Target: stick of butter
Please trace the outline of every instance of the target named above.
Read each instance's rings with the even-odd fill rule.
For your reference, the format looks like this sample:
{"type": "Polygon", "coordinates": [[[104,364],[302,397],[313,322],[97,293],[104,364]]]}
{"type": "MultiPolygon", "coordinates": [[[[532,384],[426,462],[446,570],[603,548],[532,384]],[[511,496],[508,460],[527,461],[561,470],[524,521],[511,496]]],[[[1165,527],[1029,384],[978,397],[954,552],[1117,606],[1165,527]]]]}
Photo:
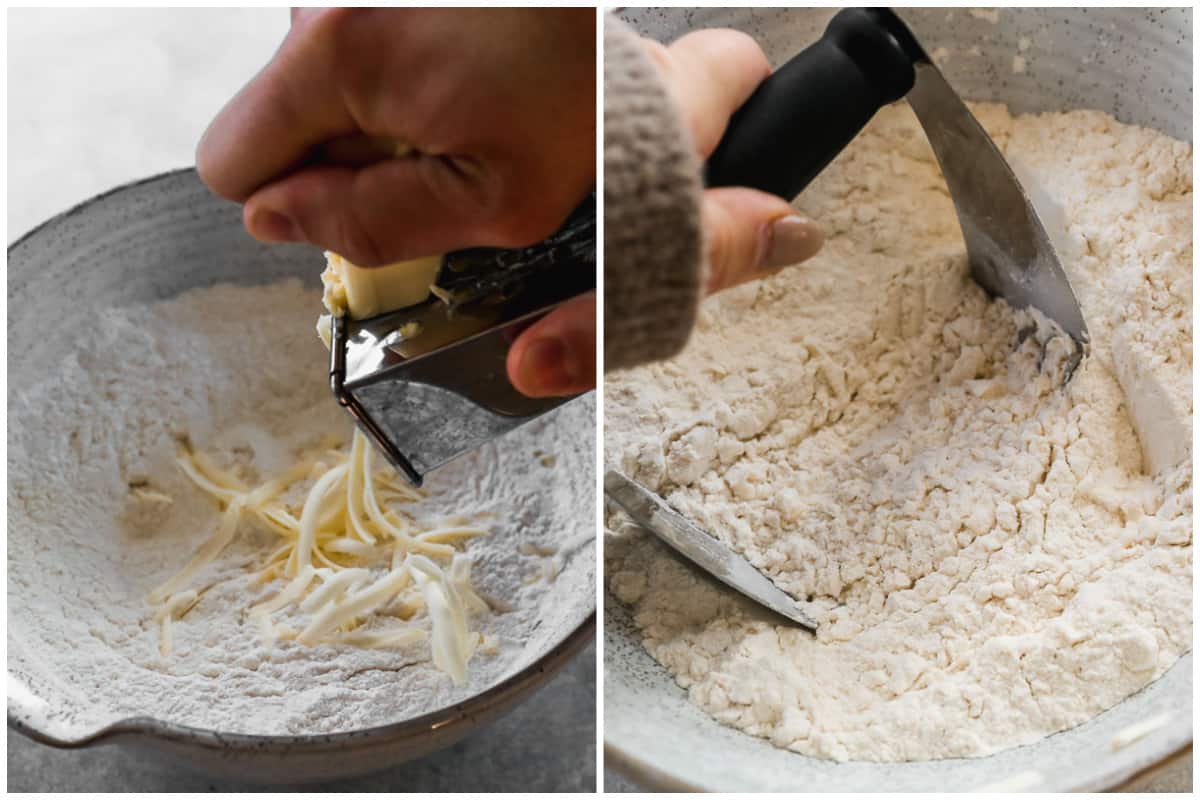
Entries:
{"type": "Polygon", "coordinates": [[[338,254],[326,251],[327,265],[321,276],[324,287],[323,303],[328,311],[335,316],[349,315],[352,319],[364,319],[393,310],[417,304],[427,299],[442,263],[441,255],[398,262],[374,268],[359,267],[338,254]]]}

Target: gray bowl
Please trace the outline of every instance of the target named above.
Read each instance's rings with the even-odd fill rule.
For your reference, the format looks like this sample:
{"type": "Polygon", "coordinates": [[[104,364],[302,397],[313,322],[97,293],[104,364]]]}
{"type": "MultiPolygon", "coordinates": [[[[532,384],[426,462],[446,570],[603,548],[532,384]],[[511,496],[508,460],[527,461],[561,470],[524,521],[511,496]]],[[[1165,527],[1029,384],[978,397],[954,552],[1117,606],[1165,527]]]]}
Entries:
{"type": "MultiPolygon", "coordinates": [[[[251,285],[298,277],[315,287],[320,284],[311,246],[259,244],[243,232],[239,207],[210,195],[191,168],[161,175],[112,190],[46,222],[10,247],[8,262],[9,356],[10,387],[33,381],[71,349],[85,309],[153,302],[196,287],[224,282],[251,285]]],[[[252,780],[294,782],[328,780],[373,772],[444,748],[518,704],[593,640],[595,631],[594,556],[587,551],[587,568],[572,571],[572,585],[563,585],[550,618],[539,628],[536,655],[525,659],[496,684],[462,702],[394,724],[336,734],[307,736],[255,736],[195,728],[147,717],[127,718],[97,726],[86,714],[72,715],[43,662],[30,658],[12,624],[8,635],[8,720],[11,729],[54,747],[75,748],[114,743],[147,751],[210,774],[252,780]]],[[[22,535],[10,516],[9,537],[22,535]]]]}
{"type": "MultiPolygon", "coordinates": [[[[799,755],[722,725],[688,701],[685,693],[640,645],[640,634],[623,605],[607,596],[605,606],[605,750],[607,764],[646,787],[660,790],[765,791],[965,791],[1008,780],[1012,790],[1089,791],[1108,789],[1169,759],[1186,758],[1191,743],[1192,653],[1185,655],[1159,680],[1089,722],[1039,742],[981,758],[902,763],[833,762],[799,755]],[[1167,724],[1115,753],[1109,743],[1124,727],[1161,713],[1170,713],[1167,724]]],[[[1191,9],[1028,9],[968,12],[964,9],[900,9],[901,13],[942,66],[951,84],[968,99],[1005,102],[1017,113],[1084,108],[1104,110],[1122,121],[1151,127],[1190,142],[1192,118],[1191,9]],[[1024,72],[1013,71],[1013,61],[1021,38],[1028,37],[1024,72]]],[[[776,67],[819,36],[834,10],[794,8],[671,8],[626,10],[620,16],[639,31],[665,43],[699,27],[730,27],[751,33],[776,67]]]]}

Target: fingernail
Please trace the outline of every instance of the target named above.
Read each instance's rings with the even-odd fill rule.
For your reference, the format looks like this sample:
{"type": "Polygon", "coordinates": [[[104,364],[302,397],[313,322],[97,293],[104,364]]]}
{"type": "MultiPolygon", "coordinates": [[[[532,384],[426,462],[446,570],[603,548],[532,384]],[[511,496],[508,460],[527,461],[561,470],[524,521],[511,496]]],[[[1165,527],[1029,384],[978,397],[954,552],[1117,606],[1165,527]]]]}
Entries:
{"type": "Polygon", "coordinates": [[[824,239],[822,232],[811,220],[799,215],[789,215],[775,221],[767,228],[765,254],[760,263],[760,268],[766,270],[775,270],[804,261],[816,254],[822,247],[824,239]]]}
{"type": "Polygon", "coordinates": [[[257,239],[273,242],[297,242],[303,240],[302,232],[292,219],[281,213],[267,209],[262,209],[254,213],[251,219],[250,232],[257,239]]]}
{"type": "Polygon", "coordinates": [[[561,339],[553,338],[542,338],[534,341],[527,348],[521,360],[521,382],[525,390],[545,395],[551,395],[565,391],[572,386],[578,376],[576,366],[569,350],[561,339]]]}

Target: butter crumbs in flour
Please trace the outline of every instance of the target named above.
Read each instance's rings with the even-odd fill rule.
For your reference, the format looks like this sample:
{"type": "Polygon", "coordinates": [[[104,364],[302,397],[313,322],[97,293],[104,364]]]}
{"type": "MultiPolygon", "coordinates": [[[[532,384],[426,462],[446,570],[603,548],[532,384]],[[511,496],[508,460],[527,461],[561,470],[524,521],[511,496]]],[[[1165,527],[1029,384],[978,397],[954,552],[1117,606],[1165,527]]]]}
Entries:
{"type": "Polygon", "coordinates": [[[615,510],[607,516],[606,571],[610,592],[630,606],[647,648],[699,705],[720,721],[801,753],[841,760],[895,761],[981,755],[1035,740],[1087,720],[1160,676],[1191,644],[1191,147],[1089,110],[1013,118],[1003,106],[981,105],[975,111],[1001,147],[1059,208],[1047,214],[1083,307],[1093,339],[1091,354],[1064,390],[1060,385],[1068,343],[1034,315],[991,300],[971,282],[952,204],[919,126],[907,107],[887,107],[798,201],[829,233],[824,251],[809,263],[707,301],[688,349],[671,361],[609,376],[606,392],[606,458],[647,485],[803,601],[821,625],[816,637],[778,624],[733,593],[697,576],[615,510]]]}

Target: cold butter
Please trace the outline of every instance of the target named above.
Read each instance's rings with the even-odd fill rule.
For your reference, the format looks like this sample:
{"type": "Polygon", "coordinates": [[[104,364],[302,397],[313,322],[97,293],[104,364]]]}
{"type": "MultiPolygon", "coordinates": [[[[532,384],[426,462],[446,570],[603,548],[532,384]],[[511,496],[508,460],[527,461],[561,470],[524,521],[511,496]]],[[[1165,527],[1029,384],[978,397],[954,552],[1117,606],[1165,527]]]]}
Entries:
{"type": "Polygon", "coordinates": [[[379,267],[369,268],[357,266],[338,254],[326,251],[327,266],[321,276],[324,287],[323,304],[334,317],[346,314],[355,319],[364,319],[393,310],[421,303],[428,298],[442,263],[441,255],[397,262],[379,267]]]}

